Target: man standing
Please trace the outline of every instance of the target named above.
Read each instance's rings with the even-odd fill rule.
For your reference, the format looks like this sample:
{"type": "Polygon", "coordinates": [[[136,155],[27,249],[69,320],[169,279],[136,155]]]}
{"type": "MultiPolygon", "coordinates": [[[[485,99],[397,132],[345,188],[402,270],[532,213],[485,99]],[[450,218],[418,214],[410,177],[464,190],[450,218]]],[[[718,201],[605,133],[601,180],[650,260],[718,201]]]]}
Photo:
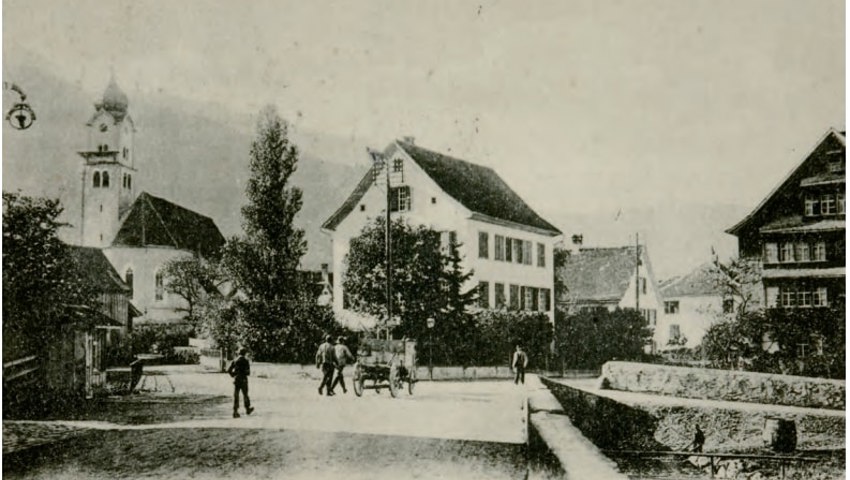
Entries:
{"type": "Polygon", "coordinates": [[[143,361],[137,355],[133,355],[134,361],[130,363],[131,381],[130,379],[129,390],[130,394],[134,393],[136,387],[141,379],[143,372],[143,361]]]}
{"type": "Polygon", "coordinates": [[[324,387],[327,387],[326,396],[334,396],[332,380],[335,368],[335,357],[334,348],[331,343],[332,337],[326,334],[325,342],[320,345],[316,355],[316,364],[317,368],[321,368],[323,375],[322,382],[318,389],[319,394],[322,395],[324,387]]]}
{"type": "Polygon", "coordinates": [[[516,345],[516,350],[514,354],[513,359],[512,365],[515,370],[516,374],[515,379],[515,384],[524,383],[525,368],[526,368],[528,361],[527,355],[525,353],[522,349],[520,345],[516,345]]]}
{"type": "Polygon", "coordinates": [[[347,393],[347,391],[343,376],[343,370],[348,363],[348,362],[356,360],[348,348],[344,343],[345,337],[340,336],[337,340],[337,343],[334,347],[335,360],[336,364],[336,376],[331,387],[331,391],[335,388],[337,384],[341,385],[343,393],[347,393]]]}
{"type": "Polygon", "coordinates": [[[250,362],[245,356],[247,350],[243,347],[238,350],[238,357],[232,361],[227,371],[234,380],[234,391],[233,418],[240,418],[238,411],[239,407],[239,395],[241,390],[244,400],[246,414],[250,415],[255,410],[251,406],[248,391],[248,377],[250,374],[250,362]]]}

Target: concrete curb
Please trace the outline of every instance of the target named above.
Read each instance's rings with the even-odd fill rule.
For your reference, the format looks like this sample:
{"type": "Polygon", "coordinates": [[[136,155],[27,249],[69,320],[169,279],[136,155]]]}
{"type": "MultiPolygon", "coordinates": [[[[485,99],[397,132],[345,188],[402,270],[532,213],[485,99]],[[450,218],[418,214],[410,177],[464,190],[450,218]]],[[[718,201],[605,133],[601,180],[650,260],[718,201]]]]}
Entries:
{"type": "Polygon", "coordinates": [[[528,432],[528,446],[530,455],[538,457],[554,457],[562,470],[564,478],[573,479],[627,480],[628,477],[620,473],[615,463],[609,459],[575,427],[564,413],[564,408],[557,399],[535,375],[530,383],[537,382],[541,386],[530,391],[527,402],[528,432]]]}

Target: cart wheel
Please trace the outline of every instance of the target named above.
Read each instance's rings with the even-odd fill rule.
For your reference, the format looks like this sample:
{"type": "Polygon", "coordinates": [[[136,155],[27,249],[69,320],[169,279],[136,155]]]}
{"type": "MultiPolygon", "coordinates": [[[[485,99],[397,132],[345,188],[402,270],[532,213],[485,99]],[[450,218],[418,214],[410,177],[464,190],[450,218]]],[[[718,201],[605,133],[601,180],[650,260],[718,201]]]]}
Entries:
{"type": "Polygon", "coordinates": [[[362,368],[358,362],[354,368],[353,383],[354,391],[355,395],[359,397],[362,396],[363,390],[364,379],[363,375],[362,368]]]}
{"type": "Polygon", "coordinates": [[[398,396],[400,388],[401,382],[399,375],[399,371],[397,365],[393,364],[390,369],[389,378],[389,386],[391,395],[394,399],[398,396]]]}

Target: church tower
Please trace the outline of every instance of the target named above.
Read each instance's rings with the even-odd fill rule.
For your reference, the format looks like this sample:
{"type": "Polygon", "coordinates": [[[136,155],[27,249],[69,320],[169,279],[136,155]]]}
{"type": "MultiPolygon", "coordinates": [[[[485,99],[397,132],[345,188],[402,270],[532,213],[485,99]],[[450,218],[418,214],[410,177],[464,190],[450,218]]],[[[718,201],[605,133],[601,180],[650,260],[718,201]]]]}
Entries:
{"type": "Polygon", "coordinates": [[[134,124],[128,112],[128,97],[118,86],[113,76],[106,88],[101,101],[95,104],[95,112],[86,125],[88,129],[88,142],[86,150],[77,153],[83,158],[82,194],[81,245],[102,248],[111,244],[120,226],[122,217],[131,205],[135,197],[134,192],[136,187],[134,149],[134,124]]]}

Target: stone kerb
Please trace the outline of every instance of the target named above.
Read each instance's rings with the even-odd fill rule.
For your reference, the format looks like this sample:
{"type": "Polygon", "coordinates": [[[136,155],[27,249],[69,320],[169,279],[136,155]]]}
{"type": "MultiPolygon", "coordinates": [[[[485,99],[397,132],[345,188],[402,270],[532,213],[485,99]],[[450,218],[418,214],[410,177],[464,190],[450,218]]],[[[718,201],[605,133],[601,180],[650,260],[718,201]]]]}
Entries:
{"type": "Polygon", "coordinates": [[[606,389],[655,394],[687,398],[734,401],[845,410],[846,381],[828,379],[712,369],[705,369],[626,362],[608,362],[602,367],[601,388],[606,389]]]}
{"type": "Polygon", "coordinates": [[[615,463],[609,459],[573,425],[565,414],[563,406],[537,375],[528,375],[526,387],[529,391],[527,404],[529,453],[538,458],[554,457],[565,479],[587,479],[624,480],[628,477],[620,473],[615,463]]]}

